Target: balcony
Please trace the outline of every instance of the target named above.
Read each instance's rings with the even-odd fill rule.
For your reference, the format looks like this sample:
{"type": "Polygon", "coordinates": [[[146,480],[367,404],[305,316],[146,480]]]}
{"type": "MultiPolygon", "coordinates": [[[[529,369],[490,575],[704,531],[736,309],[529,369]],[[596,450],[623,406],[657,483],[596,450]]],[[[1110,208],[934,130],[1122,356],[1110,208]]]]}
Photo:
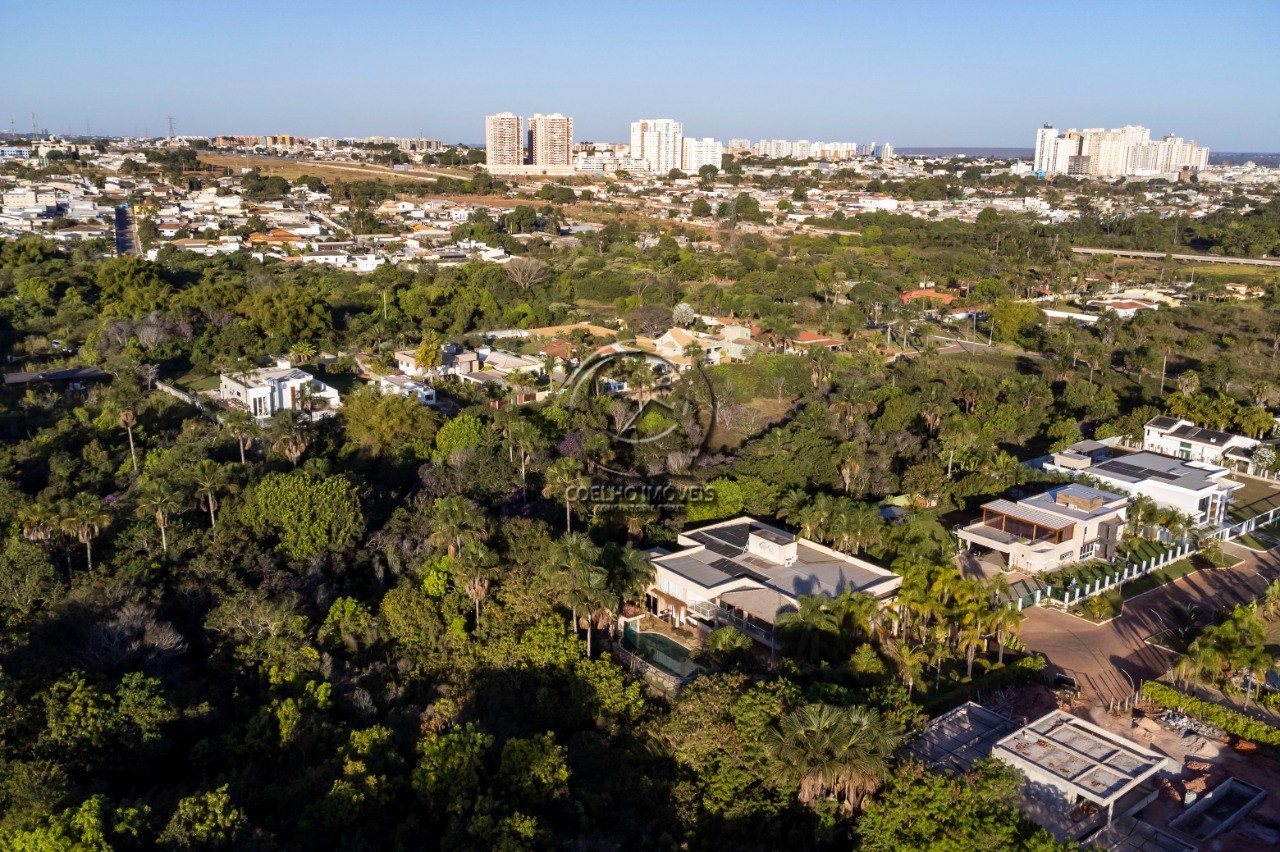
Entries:
{"type": "Polygon", "coordinates": [[[766,629],[733,610],[708,601],[695,601],[687,605],[688,612],[712,623],[718,626],[727,625],[732,626],[749,637],[769,647],[774,647],[774,637],[772,629],[766,629]]]}

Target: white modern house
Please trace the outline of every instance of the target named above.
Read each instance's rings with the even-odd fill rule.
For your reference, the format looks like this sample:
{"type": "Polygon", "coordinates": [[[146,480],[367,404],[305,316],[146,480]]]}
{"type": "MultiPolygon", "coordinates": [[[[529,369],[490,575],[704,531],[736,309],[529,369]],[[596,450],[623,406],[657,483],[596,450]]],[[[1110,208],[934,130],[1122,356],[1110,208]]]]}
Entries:
{"type": "Polygon", "coordinates": [[[436,378],[451,375],[463,375],[479,371],[481,367],[481,359],[478,353],[453,343],[446,343],[441,346],[441,362],[436,366],[425,371],[418,366],[416,350],[401,350],[394,353],[398,369],[409,376],[418,379],[436,378]]]}
{"type": "Polygon", "coordinates": [[[1244,485],[1229,478],[1230,472],[1226,467],[1205,462],[1185,460],[1146,451],[1117,455],[1112,448],[1095,441],[1082,441],[1054,454],[1043,469],[1073,476],[1089,476],[1104,488],[1134,496],[1146,496],[1162,508],[1173,509],[1190,516],[1198,525],[1218,526],[1224,523],[1233,493],[1244,485]]]}
{"type": "Polygon", "coordinates": [[[1234,467],[1250,474],[1254,470],[1253,452],[1262,443],[1258,440],[1231,433],[1206,429],[1195,426],[1191,420],[1166,416],[1155,416],[1144,425],[1143,449],[1189,461],[1195,461],[1234,467]]]}
{"type": "Polygon", "coordinates": [[[816,594],[834,597],[846,590],[863,592],[885,602],[895,596],[902,583],[901,576],[869,562],[836,551],[745,515],[679,534],[677,541],[682,549],[672,552],[660,549],[651,552],[650,561],[655,569],[655,579],[645,595],[648,612],[678,625],[689,625],[708,630],[729,624],[766,646],[776,648],[774,630],[778,614],[797,609],[800,596],[816,594]]]}
{"type": "Polygon", "coordinates": [[[954,532],[970,550],[988,554],[1000,554],[1008,570],[1039,573],[1076,563],[1095,559],[1109,561],[1115,557],[1116,549],[1124,533],[1129,498],[1121,494],[1072,483],[1017,502],[1001,499],[982,505],[982,518],[954,532]]]}
{"type": "Polygon", "coordinates": [[[401,374],[377,376],[377,384],[381,393],[397,395],[416,400],[420,405],[434,405],[436,401],[436,392],[430,385],[401,374]]]}
{"type": "Polygon", "coordinates": [[[313,420],[333,415],[342,404],[338,391],[320,381],[305,371],[294,367],[286,360],[279,360],[276,367],[259,369],[244,373],[222,374],[220,378],[220,398],[230,406],[244,408],[259,419],[269,418],[279,411],[289,409],[299,411],[313,420]]]}

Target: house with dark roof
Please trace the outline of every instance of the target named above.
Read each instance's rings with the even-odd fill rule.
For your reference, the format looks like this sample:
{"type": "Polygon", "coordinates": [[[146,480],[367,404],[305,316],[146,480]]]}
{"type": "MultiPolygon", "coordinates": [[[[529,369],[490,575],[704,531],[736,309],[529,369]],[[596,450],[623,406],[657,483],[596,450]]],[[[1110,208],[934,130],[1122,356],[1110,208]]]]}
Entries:
{"type": "Polygon", "coordinates": [[[649,555],[655,570],[654,581],[645,594],[647,611],[677,624],[710,630],[729,624],[766,647],[776,648],[774,630],[778,614],[797,609],[800,596],[817,594],[833,598],[845,591],[863,592],[885,603],[893,598],[902,584],[901,576],[872,563],[797,536],[781,528],[744,516],[681,533],[676,540],[681,548],[673,552],[657,549],[649,555]]]}
{"type": "Polygon", "coordinates": [[[1196,461],[1233,467],[1246,473],[1254,473],[1253,451],[1261,444],[1259,440],[1227,432],[1207,429],[1198,427],[1190,420],[1168,416],[1155,416],[1144,425],[1143,449],[1188,461],[1196,461]]]}
{"type": "Polygon", "coordinates": [[[1175,510],[1191,517],[1196,524],[1217,526],[1225,522],[1233,493],[1244,485],[1231,479],[1227,468],[1205,462],[1184,460],[1146,451],[1118,455],[1097,442],[1083,441],[1056,453],[1043,466],[1043,470],[1068,474],[1074,477],[1088,476],[1101,487],[1134,496],[1146,496],[1162,508],[1175,510]]]}

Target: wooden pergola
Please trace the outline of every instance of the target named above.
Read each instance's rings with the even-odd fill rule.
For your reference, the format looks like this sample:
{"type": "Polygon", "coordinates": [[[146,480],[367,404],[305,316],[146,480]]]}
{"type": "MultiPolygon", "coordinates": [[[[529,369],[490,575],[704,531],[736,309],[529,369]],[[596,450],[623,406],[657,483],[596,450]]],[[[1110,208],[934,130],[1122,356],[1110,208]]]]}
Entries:
{"type": "Polygon", "coordinates": [[[1014,535],[1036,541],[1052,541],[1055,545],[1071,539],[1074,533],[1074,523],[1065,521],[1059,526],[1050,525],[1011,513],[983,506],[983,525],[1014,535]]]}

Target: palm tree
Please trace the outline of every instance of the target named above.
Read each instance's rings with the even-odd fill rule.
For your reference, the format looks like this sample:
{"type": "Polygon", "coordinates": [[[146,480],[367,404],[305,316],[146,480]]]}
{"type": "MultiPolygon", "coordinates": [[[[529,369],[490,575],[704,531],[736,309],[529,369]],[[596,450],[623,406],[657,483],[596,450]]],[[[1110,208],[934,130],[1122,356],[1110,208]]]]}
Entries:
{"type": "Polygon", "coordinates": [[[864,639],[870,636],[875,621],[880,612],[880,604],[877,599],[866,593],[846,589],[833,600],[831,608],[836,619],[838,629],[842,638],[848,637],[850,646],[859,639],[864,639]]]}
{"type": "Polygon", "coordinates": [[[901,742],[901,737],[890,723],[875,710],[860,706],[841,708],[826,704],[808,704],[782,717],[778,728],[770,731],[765,742],[771,773],[776,783],[798,786],[799,800],[808,807],[822,799],[834,799],[846,815],[851,815],[867,795],[875,790],[887,775],[890,757],[901,742]]]}
{"type": "Polygon", "coordinates": [[[101,529],[110,523],[111,517],[105,511],[101,500],[93,495],[82,492],[71,499],[62,503],[60,509],[62,530],[85,546],[88,571],[92,572],[92,542],[101,529]]]}
{"type": "Polygon", "coordinates": [[[810,660],[819,659],[830,644],[839,638],[839,625],[835,614],[830,605],[832,600],[822,595],[800,595],[797,609],[777,614],[776,627],[782,637],[790,644],[797,655],[810,660]]]}
{"type": "Polygon", "coordinates": [[[950,642],[949,629],[943,625],[935,625],[928,633],[928,639],[925,645],[925,649],[927,656],[927,664],[935,668],[935,690],[940,684],[942,665],[955,656],[950,642]]]}
{"type": "Polygon", "coordinates": [[[571,458],[561,458],[548,467],[544,475],[545,483],[542,493],[543,497],[560,500],[565,506],[566,533],[571,532],[572,514],[575,505],[581,502],[582,494],[590,483],[590,479],[586,476],[581,462],[571,458]]]}
{"type": "Polygon", "coordinates": [[[508,426],[508,440],[511,448],[519,457],[522,488],[527,484],[527,467],[535,452],[542,441],[541,436],[537,428],[531,421],[524,419],[516,419],[508,426]]]}
{"type": "Polygon", "coordinates": [[[222,416],[222,422],[235,438],[242,465],[246,464],[246,457],[245,452],[261,429],[257,421],[248,411],[241,409],[232,409],[222,416]]]}
{"type": "Polygon", "coordinates": [[[1015,607],[1008,605],[1001,605],[991,613],[989,617],[988,626],[995,634],[999,648],[998,655],[998,663],[1003,665],[1003,658],[1009,638],[1016,636],[1020,629],[1022,621],[1022,615],[1015,607]]]}
{"type": "Polygon", "coordinates": [[[29,541],[47,542],[62,531],[62,515],[58,507],[50,503],[42,501],[37,501],[26,506],[20,513],[20,518],[22,529],[22,536],[29,541]]]}
{"type": "Polygon", "coordinates": [[[124,409],[119,416],[119,423],[127,432],[133,471],[135,475],[139,472],[136,457],[135,446],[133,436],[133,429],[137,422],[135,413],[129,409],[124,409]]]}
{"type": "Polygon", "coordinates": [[[1247,674],[1245,709],[1248,709],[1250,698],[1256,691],[1260,682],[1266,677],[1266,672],[1274,666],[1275,659],[1262,648],[1254,646],[1242,649],[1235,661],[1238,668],[1247,674]]]}
{"type": "Polygon", "coordinates": [[[196,466],[193,477],[196,487],[196,495],[197,499],[204,501],[208,509],[212,529],[217,527],[215,513],[218,507],[217,492],[229,486],[230,482],[229,473],[225,467],[210,459],[202,459],[196,466]]]}
{"type": "Polygon", "coordinates": [[[904,639],[898,639],[884,645],[883,650],[898,670],[900,676],[909,693],[913,690],[914,684],[927,660],[927,654],[922,648],[914,646],[904,639]]]}
{"type": "Polygon", "coordinates": [[[291,348],[289,355],[291,361],[301,363],[306,363],[316,356],[317,350],[314,344],[308,341],[297,341],[291,348]]]}
{"type": "Polygon", "coordinates": [[[474,540],[467,540],[461,546],[458,552],[458,561],[460,570],[468,578],[464,590],[467,597],[473,601],[475,609],[475,623],[477,630],[480,622],[481,603],[487,598],[490,586],[490,569],[496,560],[494,554],[481,542],[474,540]]]}
{"type": "Polygon", "coordinates": [[[985,641],[981,627],[975,624],[961,629],[958,635],[958,648],[965,654],[966,662],[966,676],[972,680],[972,672],[977,650],[985,645],[985,641]]]}
{"type": "Polygon", "coordinates": [[[621,548],[613,547],[606,550],[610,587],[620,602],[634,602],[639,600],[654,581],[655,569],[646,554],[628,543],[621,548]]]}
{"type": "Polygon", "coordinates": [[[308,446],[308,425],[299,412],[292,409],[282,409],[272,416],[270,427],[271,436],[273,440],[272,449],[283,454],[295,467],[308,446]]]}
{"type": "Polygon", "coordinates": [[[179,492],[168,483],[162,480],[147,480],[138,490],[138,513],[144,516],[149,515],[153,516],[161,535],[163,553],[167,556],[167,529],[172,515],[182,510],[182,504],[179,492]]]}
{"type": "Polygon", "coordinates": [[[436,499],[432,504],[431,517],[431,532],[427,539],[429,544],[436,548],[444,548],[450,559],[456,558],[466,544],[481,541],[485,535],[485,517],[475,505],[462,496],[450,496],[436,499]]]}

